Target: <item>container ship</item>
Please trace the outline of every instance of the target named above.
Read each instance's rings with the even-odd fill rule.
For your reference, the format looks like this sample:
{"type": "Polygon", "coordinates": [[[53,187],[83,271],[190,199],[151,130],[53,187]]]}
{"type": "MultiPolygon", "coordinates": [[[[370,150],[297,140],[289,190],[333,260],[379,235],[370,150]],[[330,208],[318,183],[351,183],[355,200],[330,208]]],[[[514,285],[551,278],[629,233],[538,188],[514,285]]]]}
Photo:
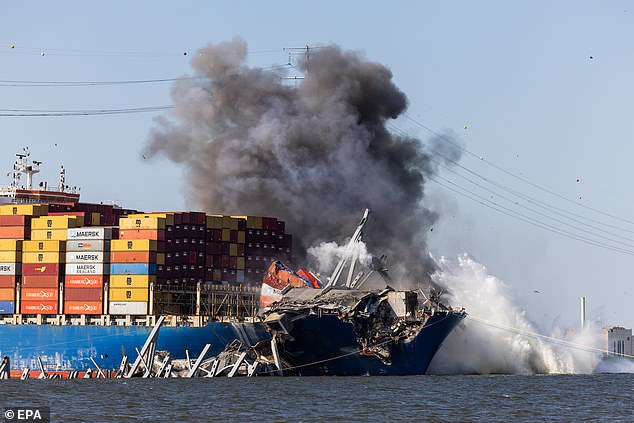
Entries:
{"type": "Polygon", "coordinates": [[[271,260],[291,260],[292,236],[286,233],[284,222],[273,217],[212,215],[202,212],[145,212],[122,208],[115,205],[81,203],[78,189],[67,186],[65,171],[62,166],[58,187],[50,187],[45,182],[33,187],[33,178],[42,162],[30,161],[29,149],[24,149],[14,164],[11,184],[0,188],[0,356],[9,356],[12,369],[36,369],[40,362],[48,371],[83,370],[96,364],[103,368],[117,368],[124,354],[134,356],[136,348],[143,344],[159,316],[167,316],[157,340],[157,348],[169,350],[174,358],[184,358],[189,354],[196,357],[206,344],[211,344],[211,353],[222,351],[227,343],[235,338],[251,345],[269,336],[257,319],[259,286],[271,260]]]}

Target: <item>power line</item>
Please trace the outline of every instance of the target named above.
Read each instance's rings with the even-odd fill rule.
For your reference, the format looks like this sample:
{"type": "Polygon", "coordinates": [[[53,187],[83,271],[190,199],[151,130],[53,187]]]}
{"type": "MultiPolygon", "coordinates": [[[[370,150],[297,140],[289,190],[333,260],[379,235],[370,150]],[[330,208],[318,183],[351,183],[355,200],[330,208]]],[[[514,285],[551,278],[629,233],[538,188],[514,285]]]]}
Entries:
{"type": "Polygon", "coordinates": [[[105,115],[141,113],[163,111],[173,109],[173,105],[168,105],[164,106],[156,106],[133,108],[111,109],[92,109],[70,110],[44,110],[8,109],[0,109],[0,117],[48,117],[71,116],[82,116],[105,115]]]}

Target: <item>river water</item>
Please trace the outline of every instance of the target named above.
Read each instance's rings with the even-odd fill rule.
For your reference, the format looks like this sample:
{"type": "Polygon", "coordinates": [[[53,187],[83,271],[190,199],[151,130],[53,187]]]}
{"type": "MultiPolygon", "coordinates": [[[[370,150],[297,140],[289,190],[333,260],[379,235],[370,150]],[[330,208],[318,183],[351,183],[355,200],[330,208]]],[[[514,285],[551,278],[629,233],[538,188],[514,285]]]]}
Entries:
{"type": "Polygon", "coordinates": [[[563,422],[598,421],[634,422],[634,374],[594,374],[588,375],[436,376],[384,377],[331,377],[180,379],[44,380],[0,380],[0,406],[5,407],[50,407],[51,422],[194,422],[224,421],[247,422],[380,422],[405,421],[448,422],[512,421],[518,422],[559,421],[563,422]]]}

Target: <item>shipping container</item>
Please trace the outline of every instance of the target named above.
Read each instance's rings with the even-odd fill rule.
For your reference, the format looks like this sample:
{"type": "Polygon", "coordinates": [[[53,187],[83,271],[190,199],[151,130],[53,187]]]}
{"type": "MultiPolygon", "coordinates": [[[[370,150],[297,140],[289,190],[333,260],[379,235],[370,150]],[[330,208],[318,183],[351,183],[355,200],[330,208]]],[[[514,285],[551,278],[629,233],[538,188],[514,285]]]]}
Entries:
{"type": "Polygon", "coordinates": [[[206,218],[206,227],[212,229],[222,229],[223,223],[223,219],[222,215],[207,215],[206,218]]]}
{"type": "Polygon", "coordinates": [[[164,229],[166,225],[166,219],[161,217],[154,217],[147,215],[142,215],[146,217],[129,217],[119,219],[119,226],[120,230],[153,230],[164,229]]]}
{"type": "Polygon", "coordinates": [[[119,240],[155,240],[164,241],[166,238],[164,229],[159,229],[155,230],[149,229],[120,229],[119,234],[119,240]]]}
{"type": "Polygon", "coordinates": [[[44,204],[9,204],[0,206],[0,215],[23,215],[36,216],[46,215],[48,211],[48,205],[44,204]]]}
{"type": "Polygon", "coordinates": [[[0,215],[0,226],[16,226],[31,227],[31,222],[32,216],[18,215],[14,215],[8,216],[0,215]]]}
{"type": "Polygon", "coordinates": [[[53,212],[51,212],[49,206],[49,211],[48,216],[60,216],[64,215],[71,216],[77,216],[83,219],[83,226],[99,226],[101,222],[101,217],[99,213],[92,213],[80,211],[53,212]]]}
{"type": "Polygon", "coordinates": [[[110,263],[110,275],[132,274],[136,274],[149,275],[156,274],[157,266],[155,263],[110,263]]]}
{"type": "Polygon", "coordinates": [[[68,263],[65,268],[66,272],[66,275],[103,275],[105,269],[107,274],[108,265],[104,265],[103,263],[68,263]]]}
{"type": "Polygon", "coordinates": [[[22,300],[27,301],[51,301],[59,299],[59,288],[33,287],[25,287],[27,286],[21,288],[20,295],[22,300]]]}
{"type": "Polygon", "coordinates": [[[113,238],[113,227],[94,227],[83,227],[71,229],[67,229],[67,239],[70,240],[108,240],[113,238]]]}
{"type": "Polygon", "coordinates": [[[98,315],[103,314],[103,305],[102,301],[97,301],[93,302],[87,301],[65,301],[63,305],[65,314],[75,314],[98,315]]]}
{"type": "Polygon", "coordinates": [[[23,252],[22,257],[22,261],[24,264],[31,263],[65,263],[65,252],[23,252]]]}
{"type": "Polygon", "coordinates": [[[58,313],[58,301],[21,301],[20,310],[22,314],[44,314],[49,315],[58,313]]]}
{"type": "Polygon", "coordinates": [[[15,287],[17,283],[21,280],[21,276],[19,275],[0,275],[0,288],[10,288],[15,287]]]}
{"type": "MultiPolygon", "coordinates": [[[[151,213],[137,213],[128,215],[126,219],[151,219],[149,220],[162,219],[164,222],[164,226],[173,226],[175,223],[175,212],[153,212],[151,213]]],[[[156,229],[159,227],[153,226],[148,229],[156,229]]],[[[138,229],[143,229],[142,227],[138,229]]]]}
{"type": "Polygon", "coordinates": [[[103,298],[103,289],[99,288],[74,288],[66,287],[64,291],[64,301],[101,301],[103,298]]]}
{"type": "Polygon", "coordinates": [[[11,262],[3,262],[1,263],[0,264],[0,275],[17,275],[21,274],[22,270],[22,265],[21,263],[11,262]]]}
{"type": "Polygon", "coordinates": [[[110,261],[113,263],[148,263],[165,264],[165,253],[157,253],[154,251],[111,251],[110,256],[110,261]]]}
{"type": "Polygon", "coordinates": [[[111,243],[111,248],[110,246],[112,252],[117,251],[157,251],[159,243],[155,240],[145,239],[136,239],[124,240],[120,239],[118,240],[112,240],[111,243]]]}
{"type": "Polygon", "coordinates": [[[67,263],[108,263],[110,260],[110,253],[97,252],[93,251],[88,252],[82,251],[67,251],[65,257],[67,263]]]}
{"type": "Polygon", "coordinates": [[[109,301],[138,301],[147,302],[149,298],[149,289],[145,288],[113,288],[111,287],[109,291],[109,301]]]}
{"type": "Polygon", "coordinates": [[[243,257],[237,257],[237,264],[236,266],[238,270],[244,270],[245,268],[245,258],[243,257]]]}
{"type": "Polygon", "coordinates": [[[246,226],[247,229],[262,229],[262,217],[258,216],[247,216],[246,221],[247,221],[246,226]]]}
{"type": "Polygon", "coordinates": [[[83,226],[83,216],[74,216],[62,215],[60,216],[45,216],[33,218],[31,222],[31,228],[34,230],[63,229],[73,228],[83,226]]]}
{"type": "Polygon", "coordinates": [[[23,240],[17,239],[0,239],[0,250],[3,251],[21,251],[23,247],[23,240]]]}
{"type": "Polygon", "coordinates": [[[0,302],[5,301],[15,301],[15,288],[0,288],[0,302]]]}
{"type": "Polygon", "coordinates": [[[229,255],[232,256],[236,256],[238,255],[238,251],[237,244],[230,244],[229,247],[229,255]]]}
{"type": "Polygon", "coordinates": [[[89,251],[110,252],[110,240],[70,240],[66,242],[66,251],[89,251]]]}
{"type": "Polygon", "coordinates": [[[61,252],[65,251],[66,247],[65,241],[55,240],[28,240],[23,242],[23,252],[61,252]]]}
{"type": "Polygon", "coordinates": [[[107,281],[107,275],[105,276],[100,274],[90,275],[69,275],[67,274],[64,279],[64,286],[67,288],[84,289],[99,288],[103,287],[104,281],[107,281]]]}
{"type": "Polygon", "coordinates": [[[110,275],[110,288],[149,288],[150,284],[156,283],[156,276],[152,275],[110,275]]]}
{"type": "Polygon", "coordinates": [[[67,229],[38,229],[36,230],[30,230],[30,239],[35,240],[66,240],[67,234],[67,229]]]}
{"type": "Polygon", "coordinates": [[[120,301],[118,302],[109,302],[108,306],[109,310],[108,310],[111,315],[143,315],[147,314],[148,310],[148,302],[138,302],[120,301]]]}
{"type": "Polygon", "coordinates": [[[22,226],[0,226],[0,239],[30,239],[31,235],[31,231],[30,227],[22,226]]]}
{"type": "MultiPolygon", "coordinates": [[[[21,270],[21,274],[26,275],[59,275],[61,270],[63,275],[63,267],[58,263],[44,263],[40,264],[36,263],[23,263],[21,270]]],[[[1,264],[0,266],[0,272],[1,270],[1,264]]]]}
{"type": "Polygon", "coordinates": [[[54,275],[22,275],[22,288],[58,288],[60,281],[60,276],[54,275]]]}
{"type": "Polygon", "coordinates": [[[14,314],[15,310],[15,302],[13,301],[0,301],[0,314],[14,314]]]}
{"type": "Polygon", "coordinates": [[[0,250],[0,262],[4,263],[7,262],[21,262],[22,260],[22,252],[18,250],[10,251],[4,251],[0,250]]]}

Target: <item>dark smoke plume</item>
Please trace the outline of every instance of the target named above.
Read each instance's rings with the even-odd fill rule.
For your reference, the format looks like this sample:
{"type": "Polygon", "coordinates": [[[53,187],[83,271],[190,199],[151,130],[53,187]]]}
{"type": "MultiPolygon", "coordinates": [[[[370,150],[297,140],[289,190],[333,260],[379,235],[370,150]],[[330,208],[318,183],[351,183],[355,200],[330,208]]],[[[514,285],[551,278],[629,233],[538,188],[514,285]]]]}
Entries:
{"type": "Polygon", "coordinates": [[[174,108],[172,119],[161,117],[156,120],[144,152],[146,156],[163,155],[184,167],[188,183],[188,200],[209,213],[274,216],[286,221],[287,231],[293,234],[295,265],[305,265],[307,248],[323,241],[344,242],[352,233],[366,207],[372,211],[364,240],[375,255],[387,254],[392,278],[415,282],[426,280],[435,267],[427,255],[426,236],[437,217],[424,202],[424,186],[427,175],[435,171],[436,165],[424,151],[420,140],[391,134],[386,127],[386,122],[399,116],[407,108],[407,97],[393,84],[391,71],[384,65],[366,60],[359,53],[342,51],[337,45],[316,49],[300,65],[306,76],[300,83],[287,84],[277,73],[246,66],[247,46],[242,39],[207,46],[199,50],[191,62],[195,77],[177,82],[172,89],[174,108]]]}

